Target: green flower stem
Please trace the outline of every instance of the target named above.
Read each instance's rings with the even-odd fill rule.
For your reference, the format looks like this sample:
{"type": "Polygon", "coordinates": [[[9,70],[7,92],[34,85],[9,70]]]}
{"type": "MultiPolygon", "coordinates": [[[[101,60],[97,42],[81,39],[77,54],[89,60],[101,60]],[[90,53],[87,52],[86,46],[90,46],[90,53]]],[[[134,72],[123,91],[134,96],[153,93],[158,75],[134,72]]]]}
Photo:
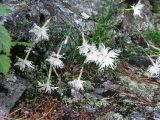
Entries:
{"type": "Polygon", "coordinates": [[[155,65],[155,64],[152,58],[147,54],[147,56],[150,60],[153,65],[155,65]]]}
{"type": "Polygon", "coordinates": [[[60,52],[62,48],[64,42],[62,42],[58,50],[57,55],[61,53],[60,52]]]}
{"type": "Polygon", "coordinates": [[[24,60],[27,60],[29,56],[32,49],[31,47],[27,53],[27,55],[26,55],[24,60]]]}
{"type": "Polygon", "coordinates": [[[48,79],[46,79],[50,81],[51,79],[52,67],[52,66],[50,66],[48,74],[48,79]]]}
{"type": "Polygon", "coordinates": [[[86,41],[85,36],[83,31],[82,33],[82,37],[83,43],[86,41]]]}
{"type": "Polygon", "coordinates": [[[129,11],[133,10],[133,8],[127,8],[129,9],[125,9],[123,10],[129,11]]]}
{"type": "Polygon", "coordinates": [[[81,79],[84,67],[82,67],[80,71],[80,73],[77,80],[80,80],[81,79]]]}
{"type": "Polygon", "coordinates": [[[150,45],[150,47],[156,50],[160,51],[160,48],[153,46],[155,45],[150,45]]]}
{"type": "Polygon", "coordinates": [[[157,55],[151,55],[151,57],[160,57],[160,54],[155,54],[157,55]]]}
{"type": "Polygon", "coordinates": [[[60,81],[61,79],[60,75],[58,73],[54,67],[53,66],[53,70],[56,75],[58,80],[60,81]]]}

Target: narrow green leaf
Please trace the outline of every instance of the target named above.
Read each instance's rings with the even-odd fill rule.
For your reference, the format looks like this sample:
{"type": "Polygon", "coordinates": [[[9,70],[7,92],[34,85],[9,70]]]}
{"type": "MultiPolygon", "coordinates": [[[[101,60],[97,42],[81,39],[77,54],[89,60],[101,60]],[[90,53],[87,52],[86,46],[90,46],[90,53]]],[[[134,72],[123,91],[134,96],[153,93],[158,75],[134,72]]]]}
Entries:
{"type": "Polygon", "coordinates": [[[151,41],[158,45],[160,45],[160,31],[148,30],[150,31],[146,31],[145,33],[145,37],[146,39],[151,41]]]}
{"type": "Polygon", "coordinates": [[[11,43],[12,48],[13,47],[17,45],[28,46],[29,47],[33,47],[34,46],[33,43],[23,42],[15,42],[15,41],[11,43]]]}

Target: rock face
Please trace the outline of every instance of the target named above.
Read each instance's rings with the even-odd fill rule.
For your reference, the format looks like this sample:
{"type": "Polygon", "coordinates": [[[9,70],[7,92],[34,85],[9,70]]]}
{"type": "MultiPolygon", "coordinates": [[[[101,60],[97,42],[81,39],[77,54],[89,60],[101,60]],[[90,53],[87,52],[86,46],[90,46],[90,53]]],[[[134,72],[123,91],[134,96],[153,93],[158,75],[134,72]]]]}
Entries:
{"type": "Polygon", "coordinates": [[[28,39],[28,34],[25,34],[30,30],[33,25],[33,23],[37,23],[39,25],[43,23],[46,19],[53,18],[52,25],[56,26],[56,28],[65,30],[66,28],[67,30],[68,25],[75,27],[78,31],[85,30],[93,30],[95,26],[95,24],[94,20],[92,20],[91,16],[97,16],[101,7],[103,6],[105,0],[91,0],[87,1],[81,0],[51,0],[53,1],[48,0],[42,1],[44,0],[30,0],[32,1],[24,0],[8,0],[3,2],[5,4],[12,8],[12,15],[4,19],[7,19],[7,24],[6,24],[10,30],[11,30],[13,35],[17,37],[16,40],[24,39],[24,38],[28,39]]]}
{"type": "MultiPolygon", "coordinates": [[[[7,20],[6,25],[12,32],[12,36],[16,38],[14,39],[19,41],[24,40],[30,40],[30,36],[28,31],[32,28],[33,24],[35,23],[39,25],[43,24],[47,19],[52,18],[50,26],[50,28],[55,28],[64,32],[69,31],[69,27],[73,27],[77,30],[76,32],[86,31],[89,32],[93,31],[95,27],[96,23],[96,18],[100,15],[97,13],[99,13],[102,7],[110,1],[111,0],[85,0],[87,1],[81,0],[51,0],[53,1],[48,0],[42,1],[44,0],[30,0],[32,1],[24,0],[6,0],[8,1],[3,1],[3,3],[9,6],[13,9],[12,15],[8,17],[5,17],[3,21],[7,20]]],[[[149,1],[150,0],[142,0],[142,3],[145,5],[143,11],[143,18],[134,18],[133,14],[131,13],[134,11],[127,11],[121,12],[116,9],[118,12],[112,17],[110,23],[109,21],[108,25],[112,25],[115,21],[119,22],[120,30],[121,32],[113,34],[113,36],[117,37],[118,38],[122,36],[122,34],[134,34],[136,28],[137,29],[141,31],[145,30],[149,28],[154,28],[154,27],[151,20],[152,18],[151,11],[152,7],[149,1]]],[[[109,3],[111,5],[113,10],[118,6],[119,8],[119,4],[118,4],[120,0],[113,0],[113,1],[109,3]]],[[[125,4],[121,9],[126,9],[131,7],[127,4],[125,4]]],[[[137,3],[138,2],[133,2],[132,5],[137,3]]],[[[106,13],[107,15],[107,11],[105,11],[106,13]]],[[[52,37],[51,40],[52,42],[52,37]]]]}
{"type": "Polygon", "coordinates": [[[148,29],[149,27],[150,29],[154,28],[154,27],[151,21],[152,15],[151,11],[152,7],[149,1],[150,0],[141,0],[141,3],[144,4],[143,10],[142,13],[142,17],[134,17],[131,11],[127,12],[126,10],[126,12],[123,19],[123,30],[126,31],[128,32],[126,33],[133,33],[133,29],[135,32],[135,29],[137,29],[141,31],[141,30],[143,31],[148,29]]]}
{"type": "Polygon", "coordinates": [[[14,74],[8,74],[5,78],[1,76],[0,77],[0,116],[4,116],[7,115],[12,108],[15,104],[18,99],[20,98],[23,93],[30,85],[30,83],[25,80],[21,78],[17,78],[19,77],[14,76],[14,74]]]}

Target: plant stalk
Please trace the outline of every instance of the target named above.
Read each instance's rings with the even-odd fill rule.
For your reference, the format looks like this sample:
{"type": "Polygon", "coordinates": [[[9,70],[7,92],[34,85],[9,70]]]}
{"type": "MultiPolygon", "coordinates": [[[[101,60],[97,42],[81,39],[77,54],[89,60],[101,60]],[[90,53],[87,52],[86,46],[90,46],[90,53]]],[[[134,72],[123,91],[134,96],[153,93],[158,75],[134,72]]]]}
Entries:
{"type": "Polygon", "coordinates": [[[80,73],[77,80],[80,80],[81,79],[84,67],[82,67],[80,71],[80,73]]]}

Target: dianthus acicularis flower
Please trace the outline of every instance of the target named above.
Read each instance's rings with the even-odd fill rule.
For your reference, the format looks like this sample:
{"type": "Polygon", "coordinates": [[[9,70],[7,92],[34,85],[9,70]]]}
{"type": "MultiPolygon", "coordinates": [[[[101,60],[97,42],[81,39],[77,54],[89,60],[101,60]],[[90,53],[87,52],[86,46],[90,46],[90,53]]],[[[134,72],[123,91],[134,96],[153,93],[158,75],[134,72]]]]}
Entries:
{"type": "Polygon", "coordinates": [[[86,60],[85,61],[86,63],[95,62],[97,61],[100,54],[99,50],[98,50],[94,44],[90,46],[89,51],[85,56],[86,56],[86,60]]]}
{"type": "Polygon", "coordinates": [[[85,82],[86,81],[80,80],[76,80],[78,79],[71,81],[68,82],[68,83],[73,89],[77,91],[82,90],[84,90],[83,86],[85,82]]]}
{"type": "Polygon", "coordinates": [[[100,44],[99,47],[99,54],[97,58],[96,64],[98,64],[99,68],[99,70],[103,71],[105,68],[109,68],[114,69],[116,68],[116,61],[119,55],[120,51],[116,50],[111,50],[108,46],[107,48],[103,45],[105,44],[100,44]]]}
{"type": "Polygon", "coordinates": [[[79,50],[80,54],[86,57],[85,62],[86,63],[94,62],[95,63],[99,66],[99,70],[102,71],[105,69],[109,68],[114,69],[116,66],[116,59],[118,58],[120,51],[116,50],[111,50],[110,48],[106,48],[104,44],[102,42],[99,46],[99,48],[97,48],[95,44],[89,45],[91,44],[88,44],[84,37],[84,35],[82,32],[83,41],[82,46],[77,47],[79,48],[79,50]]]}
{"type": "Polygon", "coordinates": [[[88,41],[84,41],[81,46],[77,47],[79,48],[79,53],[84,56],[89,52],[92,47],[93,50],[93,46],[96,46],[94,45],[90,45],[86,42],[88,41]]]}
{"type": "Polygon", "coordinates": [[[25,59],[22,59],[18,57],[17,56],[18,60],[14,65],[15,66],[19,66],[20,68],[20,70],[24,71],[25,67],[31,68],[34,69],[34,67],[32,63],[33,62],[25,59]]]}
{"type": "Polygon", "coordinates": [[[64,58],[62,54],[61,56],[58,52],[57,55],[54,51],[51,56],[50,55],[48,59],[46,59],[50,64],[52,66],[56,68],[63,68],[64,66],[64,64],[62,60],[61,62],[61,58],[64,58]]]}
{"type": "Polygon", "coordinates": [[[141,0],[139,0],[139,2],[135,5],[130,7],[134,8],[133,9],[134,13],[133,14],[135,17],[138,16],[142,18],[142,15],[141,15],[143,7],[144,7],[144,4],[141,3],[141,0]]]}
{"type": "Polygon", "coordinates": [[[52,94],[50,93],[59,87],[54,87],[50,82],[48,79],[46,83],[42,82],[42,83],[38,81],[38,85],[40,93],[42,91],[44,91],[46,93],[52,94]]]}
{"type": "Polygon", "coordinates": [[[160,59],[159,57],[156,61],[156,63],[154,63],[154,64],[149,66],[147,71],[151,74],[151,77],[159,77],[160,75],[160,59]]]}
{"type": "Polygon", "coordinates": [[[36,24],[34,24],[34,27],[28,32],[34,33],[35,38],[32,40],[36,43],[37,43],[43,40],[49,40],[49,36],[47,32],[49,30],[48,26],[48,22],[49,24],[50,19],[46,21],[42,27],[40,27],[36,24]]]}
{"type": "Polygon", "coordinates": [[[92,45],[88,44],[88,43],[85,39],[84,33],[82,31],[82,38],[83,42],[82,45],[78,47],[79,51],[80,54],[84,56],[86,56],[91,50],[92,48],[92,50],[97,48],[96,47],[93,43],[92,45]]]}

